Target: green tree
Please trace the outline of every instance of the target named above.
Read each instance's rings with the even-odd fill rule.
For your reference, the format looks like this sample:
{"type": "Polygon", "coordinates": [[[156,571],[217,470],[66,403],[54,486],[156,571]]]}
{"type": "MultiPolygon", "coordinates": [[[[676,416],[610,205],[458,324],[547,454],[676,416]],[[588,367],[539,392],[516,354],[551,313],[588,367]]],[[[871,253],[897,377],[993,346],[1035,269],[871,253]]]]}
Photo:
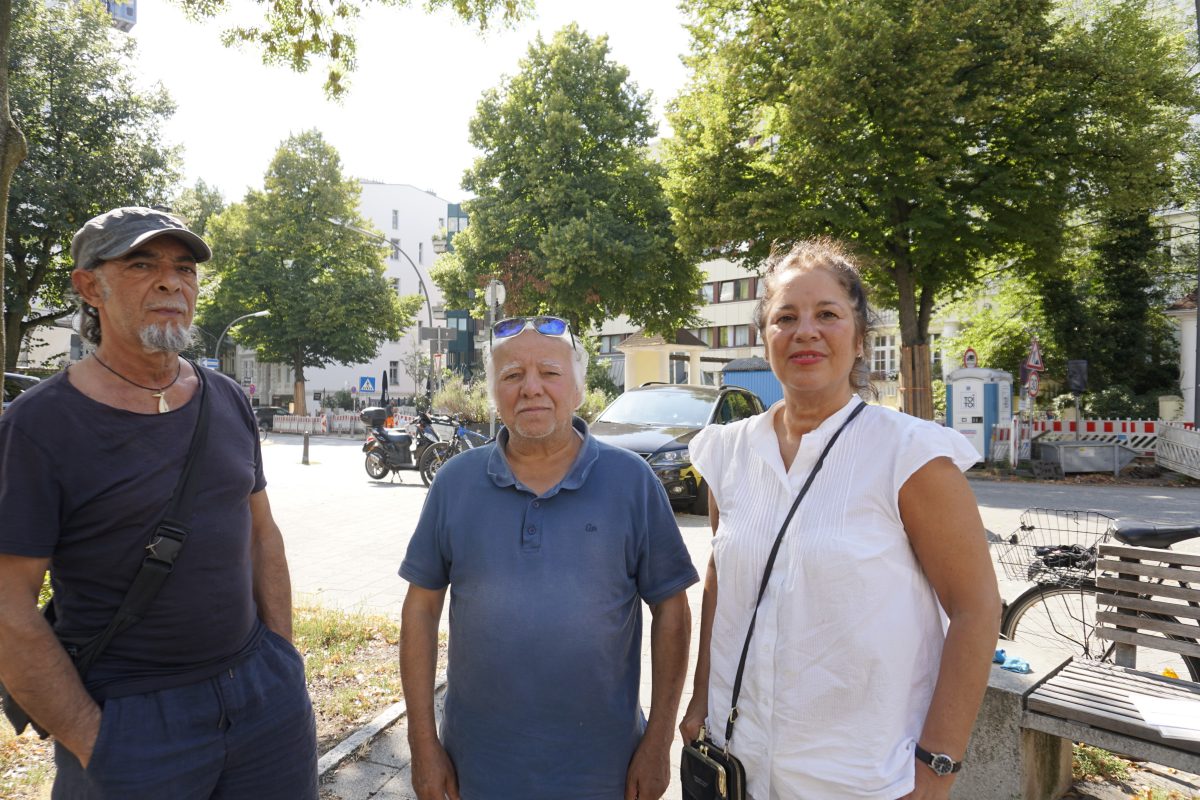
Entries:
{"type": "Polygon", "coordinates": [[[210,218],[222,212],[225,208],[224,198],[217,187],[208,185],[203,179],[198,179],[194,186],[184,188],[176,198],[172,205],[173,212],[185,220],[191,230],[202,236],[206,235],[207,226],[210,218]]]}
{"type": "Polygon", "coordinates": [[[927,363],[928,329],[935,302],[977,282],[981,270],[999,262],[1025,272],[1058,269],[1065,227],[1082,211],[1124,212],[1154,206],[1163,199],[1196,96],[1185,38],[1173,23],[1149,14],[1141,0],[1100,0],[1057,10],[1050,0],[868,0],[852,3],[813,3],[802,0],[687,0],[692,17],[692,81],[670,112],[676,135],[666,146],[670,175],[668,186],[681,243],[691,252],[716,253],[755,265],[774,245],[823,233],[849,240],[866,256],[879,301],[898,309],[902,347],[902,387],[905,410],[929,417],[928,385],[914,385],[907,366],[927,363]]]}
{"type": "MultiPolygon", "coordinates": [[[[328,3],[299,3],[292,0],[253,0],[263,17],[253,24],[229,27],[222,33],[225,45],[247,44],[260,51],[264,64],[283,65],[304,73],[314,60],[328,65],[325,87],[328,96],[337,97],[346,92],[346,78],[356,67],[355,23],[362,8],[372,4],[373,0],[333,0],[328,3]]],[[[447,9],[461,19],[485,29],[498,15],[502,24],[511,24],[522,18],[532,7],[532,0],[424,0],[423,5],[427,11],[447,9]]],[[[179,4],[192,18],[200,20],[218,17],[233,4],[228,0],[178,0],[179,4]]],[[[374,0],[380,4],[395,7],[408,7],[411,0],[374,0]]]]}
{"type": "Polygon", "coordinates": [[[254,191],[209,221],[209,234],[215,255],[206,280],[217,281],[216,289],[202,299],[201,324],[215,331],[242,314],[266,309],[272,314],[240,323],[239,340],[256,348],[260,360],[288,364],[294,370],[296,413],[305,413],[304,369],[335,363],[360,363],[376,356],[380,343],[399,338],[423,303],[419,296],[398,297],[383,275],[386,247],[329,220],[368,227],[357,211],[360,190],[357,182],[343,177],[339,155],[316,130],[288,137],[278,150],[266,174],[264,190],[254,191]]]}
{"type": "Polygon", "coordinates": [[[109,36],[110,19],[102,3],[52,5],[35,0],[16,0],[11,60],[11,104],[28,142],[28,156],[12,179],[5,245],[9,260],[4,319],[7,363],[15,363],[23,340],[36,326],[47,325],[73,310],[65,294],[69,286],[71,236],[85,220],[110,208],[125,205],[152,205],[161,202],[177,179],[177,149],[165,146],[158,133],[175,108],[163,89],[140,93],[134,82],[132,65],[136,47],[133,38],[109,36]],[[44,311],[34,313],[34,303],[44,311]]]}
{"type": "Polygon", "coordinates": [[[454,238],[455,254],[438,266],[439,285],[452,305],[466,305],[460,293],[498,278],[507,289],[506,313],[554,312],[568,317],[578,331],[620,314],[655,332],[667,332],[692,322],[702,279],[697,267],[677,249],[661,181],[663,169],[650,157],[648,142],[655,134],[647,96],[638,92],[626,69],[610,60],[606,36],[593,39],[572,24],[546,42],[540,36],[530,47],[518,73],[484,94],[470,128],[470,141],[484,153],[464,176],[464,188],[477,194],[465,207],[471,218],[471,227],[454,238]]]}

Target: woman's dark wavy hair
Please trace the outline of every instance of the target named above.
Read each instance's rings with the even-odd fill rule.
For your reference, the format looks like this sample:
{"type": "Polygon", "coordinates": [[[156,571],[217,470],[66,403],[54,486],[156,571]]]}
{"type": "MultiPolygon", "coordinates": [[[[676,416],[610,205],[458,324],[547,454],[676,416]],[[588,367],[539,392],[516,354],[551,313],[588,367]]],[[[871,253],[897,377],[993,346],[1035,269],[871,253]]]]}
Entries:
{"type": "Polygon", "coordinates": [[[859,259],[842,243],[829,237],[819,237],[798,242],[789,247],[774,246],[759,278],[764,290],[754,309],[753,320],[761,336],[765,333],[767,312],[778,283],[779,276],[790,270],[808,271],[819,268],[827,270],[838,280],[850,299],[863,356],[855,361],[850,374],[851,385],[861,395],[877,396],[877,392],[870,379],[870,334],[875,330],[868,300],[868,291],[862,280],[859,259]]]}

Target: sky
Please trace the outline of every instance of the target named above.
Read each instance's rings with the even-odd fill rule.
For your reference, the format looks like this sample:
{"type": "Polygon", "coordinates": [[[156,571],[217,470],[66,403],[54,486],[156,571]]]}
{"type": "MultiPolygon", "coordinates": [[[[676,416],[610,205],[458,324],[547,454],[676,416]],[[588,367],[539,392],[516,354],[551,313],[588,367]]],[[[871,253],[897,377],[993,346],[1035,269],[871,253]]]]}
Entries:
{"type": "MultiPolygon", "coordinates": [[[[612,59],[627,67],[639,90],[651,92],[661,135],[671,132],[663,116],[664,107],[682,88],[688,75],[679,58],[688,50],[688,37],[674,0],[537,0],[533,16],[515,28],[482,33],[445,11],[428,14],[419,9],[371,8],[358,21],[358,68],[349,80],[349,93],[340,103],[326,100],[322,88],[326,71],[319,62],[299,76],[284,67],[267,67],[253,49],[225,48],[219,41],[225,18],[193,23],[167,0],[139,0],[133,36],[139,41],[137,65],[146,86],[160,81],[179,107],[163,132],[165,141],[183,146],[185,186],[199,179],[220,189],[227,202],[240,200],[248,188],[258,188],[276,150],[288,135],[316,127],[340,153],[346,176],[414,185],[454,203],[469,198],[460,187],[463,172],[479,154],[468,144],[468,125],[483,91],[499,85],[504,75],[513,75],[536,34],[547,39],[572,20],[593,36],[608,34],[612,59]]],[[[244,10],[249,0],[229,0],[244,10]]]]}

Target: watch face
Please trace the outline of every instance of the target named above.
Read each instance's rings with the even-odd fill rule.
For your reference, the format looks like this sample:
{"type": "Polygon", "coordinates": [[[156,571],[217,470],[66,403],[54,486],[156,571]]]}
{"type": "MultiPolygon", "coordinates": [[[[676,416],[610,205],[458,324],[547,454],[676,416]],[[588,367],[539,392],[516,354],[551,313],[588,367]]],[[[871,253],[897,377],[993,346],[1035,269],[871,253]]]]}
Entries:
{"type": "Polygon", "coordinates": [[[930,765],[934,772],[940,776],[948,775],[952,773],[954,766],[954,761],[948,756],[944,754],[934,754],[930,765]]]}

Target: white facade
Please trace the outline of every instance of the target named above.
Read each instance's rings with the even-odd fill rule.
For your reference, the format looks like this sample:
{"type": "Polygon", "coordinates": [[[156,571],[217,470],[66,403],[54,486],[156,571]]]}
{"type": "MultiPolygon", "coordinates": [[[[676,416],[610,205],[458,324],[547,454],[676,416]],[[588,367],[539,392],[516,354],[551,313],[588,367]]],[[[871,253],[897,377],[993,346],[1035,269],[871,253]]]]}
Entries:
{"type": "Polygon", "coordinates": [[[389,396],[419,392],[403,369],[402,358],[418,347],[424,352],[429,353],[429,342],[418,342],[417,326],[429,326],[431,308],[434,325],[443,327],[442,296],[428,275],[435,258],[435,240],[444,240],[448,211],[448,202],[432,193],[407,184],[388,184],[363,180],[359,211],[394,248],[385,259],[386,275],[399,295],[421,295],[421,283],[429,294],[429,304],[422,304],[414,326],[398,341],[384,343],[374,359],[366,363],[347,366],[332,365],[319,369],[308,368],[305,372],[308,405],[313,406],[313,392],[332,393],[341,390],[357,389],[362,378],[371,377],[375,385],[374,398],[380,399],[382,376],[387,372],[389,396]]]}

